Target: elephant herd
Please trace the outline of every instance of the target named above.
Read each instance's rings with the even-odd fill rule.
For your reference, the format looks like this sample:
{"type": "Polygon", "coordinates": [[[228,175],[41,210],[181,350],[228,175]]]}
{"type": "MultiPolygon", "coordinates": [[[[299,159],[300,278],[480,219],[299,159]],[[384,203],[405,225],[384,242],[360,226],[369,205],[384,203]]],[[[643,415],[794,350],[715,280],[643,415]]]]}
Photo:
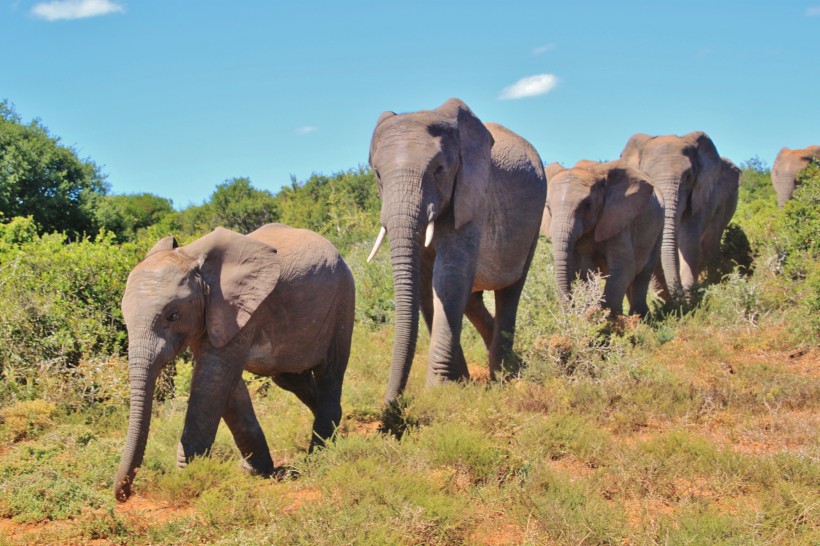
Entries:
{"type": "MultiPolygon", "coordinates": [[[[711,139],[702,131],[679,136],[633,135],[618,160],[604,163],[582,161],[567,170],[555,162],[545,167],[531,143],[500,125],[482,122],[462,101],[452,98],[434,110],[380,116],[372,136],[369,159],[382,202],[379,232],[369,262],[388,234],[393,275],[395,312],[393,352],[385,401],[392,404],[405,389],[415,349],[420,313],[430,333],[427,384],[470,378],[460,341],[463,316],[475,326],[486,346],[493,379],[511,364],[517,308],[540,232],[552,241],[558,290],[566,301],[574,278],[597,269],[607,275],[602,304],[614,315],[621,314],[625,296],[632,314],[647,314],[647,293],[654,277],[665,298],[687,298],[704,263],[718,252],[721,236],[737,205],[740,171],[731,161],[720,157],[711,139]],[[495,314],[485,307],[483,291],[494,293],[495,314]]],[[[351,349],[355,293],[351,272],[333,245],[314,232],[271,223],[246,236],[221,228],[183,247],[171,236],[159,241],[129,275],[122,304],[129,340],[130,413],[126,443],[114,485],[116,499],[126,501],[146,448],[156,380],[163,366],[188,347],[195,357],[190,396],[177,456],[179,467],[211,449],[220,420],[224,419],[250,472],[269,477],[275,468],[241,371],[272,377],[275,384],[294,393],[314,414],[311,451],[332,437],[340,421],[342,384],[351,349]]],[[[782,150],[772,170],[780,204],[791,195],[800,160],[820,155],[820,147],[800,151],[782,150]]]]}

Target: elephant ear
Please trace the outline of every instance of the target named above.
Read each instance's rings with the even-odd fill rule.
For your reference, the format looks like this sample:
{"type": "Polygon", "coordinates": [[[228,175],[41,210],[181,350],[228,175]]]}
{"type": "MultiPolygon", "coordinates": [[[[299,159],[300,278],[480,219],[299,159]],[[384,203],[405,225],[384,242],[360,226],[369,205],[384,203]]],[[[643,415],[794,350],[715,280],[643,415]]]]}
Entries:
{"type": "Polygon", "coordinates": [[[693,162],[696,168],[696,182],[692,194],[692,211],[696,214],[709,209],[713,196],[714,191],[720,177],[721,167],[720,157],[712,140],[704,132],[696,132],[686,136],[695,138],[697,152],[693,162]]]}
{"type": "Polygon", "coordinates": [[[175,249],[179,246],[174,236],[168,236],[158,241],[150,250],[149,250],[145,256],[147,258],[152,255],[159,252],[166,251],[170,251],[175,249]]]}
{"type": "Polygon", "coordinates": [[[594,237],[596,242],[604,241],[616,235],[626,228],[644,209],[654,192],[654,187],[642,173],[632,168],[617,167],[609,170],[605,184],[604,204],[594,231],[594,237]]]}
{"type": "Polygon", "coordinates": [[[224,228],[218,228],[209,234],[180,249],[180,251],[198,261],[200,274],[209,288],[205,314],[207,334],[212,345],[218,348],[227,344],[243,328],[262,302],[273,292],[280,275],[280,262],[275,248],[249,236],[239,234],[224,228]]]}
{"type": "Polygon", "coordinates": [[[372,167],[372,160],[374,149],[374,145],[376,141],[376,134],[380,125],[387,119],[396,116],[396,113],[391,111],[384,111],[379,117],[376,124],[371,140],[371,144],[369,154],[369,162],[372,167]]]}
{"type": "Polygon", "coordinates": [[[554,176],[560,172],[565,169],[559,162],[553,162],[548,165],[544,167],[545,173],[548,183],[554,176]]]}
{"type": "Polygon", "coordinates": [[[619,157],[631,167],[636,168],[640,168],[640,158],[641,150],[645,143],[654,138],[648,134],[638,133],[630,137],[619,157]]]}
{"type": "Polygon", "coordinates": [[[477,211],[483,210],[483,204],[490,181],[491,163],[491,149],[495,141],[489,131],[465,103],[458,99],[451,99],[436,110],[457,122],[458,134],[460,165],[456,178],[453,199],[453,206],[455,221],[456,230],[474,219],[477,211]]]}

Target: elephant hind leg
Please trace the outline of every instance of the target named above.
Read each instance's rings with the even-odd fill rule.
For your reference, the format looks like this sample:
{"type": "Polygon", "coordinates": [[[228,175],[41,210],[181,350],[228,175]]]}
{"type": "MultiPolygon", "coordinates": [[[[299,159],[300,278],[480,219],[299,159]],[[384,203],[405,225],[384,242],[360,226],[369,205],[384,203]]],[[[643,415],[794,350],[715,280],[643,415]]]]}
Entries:
{"type": "Polygon", "coordinates": [[[482,338],[489,353],[492,344],[494,324],[494,318],[487,309],[483,301],[483,292],[479,291],[471,294],[465,309],[465,315],[474,326],[482,338]]]}
{"type": "Polygon", "coordinates": [[[298,399],[308,407],[315,416],[318,406],[318,394],[316,382],[311,371],[309,370],[298,374],[292,373],[283,373],[273,377],[273,381],[280,387],[296,395],[298,399]]]}
{"type": "Polygon", "coordinates": [[[495,291],[496,312],[491,343],[489,350],[490,373],[491,379],[495,380],[499,374],[503,377],[513,375],[518,372],[519,362],[513,351],[513,346],[518,306],[526,277],[522,277],[519,281],[508,287],[495,291]]]}
{"type": "Polygon", "coordinates": [[[341,402],[343,380],[349,358],[351,346],[352,325],[353,320],[351,315],[347,321],[343,320],[342,323],[351,325],[346,327],[342,325],[338,327],[324,365],[317,367],[312,371],[317,391],[317,408],[314,414],[314,421],[309,452],[313,452],[316,448],[324,446],[334,435],[341,422],[342,413],[341,402]]]}
{"type": "Polygon", "coordinates": [[[274,472],[274,467],[263,431],[255,414],[247,387],[244,382],[240,379],[229,397],[223,417],[232,434],[244,461],[242,466],[250,472],[268,477],[274,472]]]}

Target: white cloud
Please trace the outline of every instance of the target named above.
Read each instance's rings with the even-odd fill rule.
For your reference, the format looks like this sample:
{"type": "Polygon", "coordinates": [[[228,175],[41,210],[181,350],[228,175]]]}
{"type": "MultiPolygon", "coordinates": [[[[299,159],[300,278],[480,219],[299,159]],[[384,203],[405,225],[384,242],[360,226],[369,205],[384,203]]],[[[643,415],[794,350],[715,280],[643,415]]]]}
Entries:
{"type": "Polygon", "coordinates": [[[553,50],[557,47],[555,43],[548,43],[537,47],[533,49],[532,53],[535,55],[541,55],[553,50]]]}
{"type": "Polygon", "coordinates": [[[125,11],[125,7],[121,4],[108,0],[55,0],[50,2],[44,2],[37,4],[32,8],[31,12],[36,16],[50,21],[79,19],[104,15],[115,13],[121,13],[125,11]]]}
{"type": "Polygon", "coordinates": [[[300,135],[306,135],[310,133],[318,131],[319,128],[315,126],[305,125],[307,126],[303,126],[296,128],[295,132],[300,135]]]}
{"type": "Polygon", "coordinates": [[[559,80],[555,75],[549,74],[539,74],[532,76],[526,77],[507,87],[502,91],[498,98],[501,100],[512,100],[541,95],[549,92],[556,86],[559,80]]]}
{"type": "Polygon", "coordinates": [[[820,16],[820,6],[816,6],[812,7],[808,7],[805,12],[805,15],[809,17],[818,16],[820,16]]]}

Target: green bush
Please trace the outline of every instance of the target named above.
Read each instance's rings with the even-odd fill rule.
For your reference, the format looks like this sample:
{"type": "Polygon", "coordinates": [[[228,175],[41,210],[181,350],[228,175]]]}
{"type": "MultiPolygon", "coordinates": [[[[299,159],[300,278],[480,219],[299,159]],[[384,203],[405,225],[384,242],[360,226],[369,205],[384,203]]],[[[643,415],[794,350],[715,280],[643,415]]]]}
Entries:
{"type": "Polygon", "coordinates": [[[100,355],[123,355],[126,339],[126,333],[120,309],[120,303],[128,273],[139,259],[134,245],[117,245],[111,233],[101,233],[95,242],[85,238],[69,244],[63,235],[53,234],[35,238],[0,253],[0,298],[4,303],[4,311],[0,316],[0,370],[6,379],[0,388],[0,403],[7,397],[29,398],[42,395],[42,389],[60,370],[76,368],[84,361],[100,355]]]}

